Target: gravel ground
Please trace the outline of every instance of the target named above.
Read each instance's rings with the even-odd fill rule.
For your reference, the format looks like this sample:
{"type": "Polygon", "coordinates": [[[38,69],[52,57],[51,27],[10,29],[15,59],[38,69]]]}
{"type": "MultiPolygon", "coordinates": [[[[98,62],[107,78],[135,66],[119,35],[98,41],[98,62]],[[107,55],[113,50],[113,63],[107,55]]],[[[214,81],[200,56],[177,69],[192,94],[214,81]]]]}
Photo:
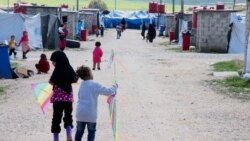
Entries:
{"type": "MultiPolygon", "coordinates": [[[[102,44],[102,48],[104,52],[103,61],[101,65],[102,71],[93,71],[95,80],[107,86],[112,85],[113,69],[107,68],[111,49],[115,49],[116,61],[117,79],[119,86],[117,98],[118,100],[118,112],[119,136],[119,141],[250,141],[250,111],[249,113],[250,102],[234,98],[221,94],[211,89],[205,81],[213,79],[211,64],[222,60],[243,59],[243,54],[210,54],[190,52],[176,52],[168,49],[170,46],[162,46],[158,43],[167,42],[169,38],[157,38],[153,44],[145,42],[140,36],[140,30],[126,30],[122,35],[121,39],[116,39],[116,34],[114,29],[105,30],[105,38],[90,36],[91,41],[83,42],[80,49],[66,49],[65,52],[69,58],[70,62],[75,69],[82,64],[92,67],[92,51],[94,46],[95,40],[100,40],[102,44]]],[[[53,70],[53,66],[48,74],[36,75],[28,79],[6,80],[0,80],[0,86],[6,86],[7,89],[4,95],[0,96],[0,141],[51,141],[53,136],[50,132],[51,120],[51,116],[44,116],[34,98],[31,88],[31,84],[41,82],[48,81],[53,70]]],[[[96,136],[96,141],[112,141],[113,139],[111,126],[108,113],[108,107],[106,103],[106,97],[100,95],[99,100],[99,115],[96,136]]],[[[22,66],[35,70],[34,64],[37,62],[42,51],[33,51],[27,55],[28,59],[24,61],[20,59],[12,60],[22,66]]],[[[74,106],[76,105],[78,88],[81,81],[73,85],[74,89],[75,99],[74,106]]],[[[60,135],[61,140],[66,140],[66,134],[64,129],[60,135]]],[[[50,58],[51,51],[46,51],[47,58],[50,58]]],[[[21,58],[20,51],[17,57],[21,58]]],[[[83,138],[86,140],[86,133],[83,138]]],[[[75,133],[75,127],[72,132],[75,133]]]]}

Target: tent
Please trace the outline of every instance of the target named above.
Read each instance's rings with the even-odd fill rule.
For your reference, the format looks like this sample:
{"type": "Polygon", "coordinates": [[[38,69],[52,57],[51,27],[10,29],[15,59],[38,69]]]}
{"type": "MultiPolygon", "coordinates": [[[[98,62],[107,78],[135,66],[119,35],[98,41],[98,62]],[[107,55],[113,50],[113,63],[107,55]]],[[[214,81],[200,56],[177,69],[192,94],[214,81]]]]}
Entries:
{"type": "Polygon", "coordinates": [[[52,49],[59,48],[59,40],[58,29],[60,22],[59,18],[55,15],[50,15],[52,14],[48,15],[41,16],[41,25],[42,39],[42,43],[44,48],[52,49]]]}
{"type": "Polygon", "coordinates": [[[229,53],[244,53],[245,47],[245,22],[244,18],[241,17],[234,14],[232,14],[231,17],[231,23],[233,24],[232,29],[230,41],[229,46],[229,53]]]}
{"type": "Polygon", "coordinates": [[[2,41],[9,40],[11,35],[15,35],[17,43],[20,41],[22,34],[22,33],[24,30],[28,31],[29,35],[29,39],[31,48],[42,48],[42,44],[41,27],[41,23],[40,14],[35,15],[33,16],[29,16],[22,14],[18,14],[0,13],[0,32],[1,30],[0,41],[2,41]]]}
{"type": "Polygon", "coordinates": [[[9,59],[8,50],[8,46],[0,46],[0,65],[1,63],[0,68],[0,79],[2,78],[11,79],[12,77],[12,72],[9,59]]]}
{"type": "Polygon", "coordinates": [[[120,24],[122,18],[125,18],[126,22],[126,26],[127,28],[136,29],[140,29],[142,23],[144,20],[146,24],[148,27],[149,23],[152,23],[152,21],[156,21],[158,20],[154,20],[158,17],[154,14],[150,13],[141,10],[139,11],[126,12],[124,11],[115,10],[106,15],[100,14],[100,19],[104,19],[103,22],[103,23],[106,28],[115,27],[119,24],[120,24]]]}

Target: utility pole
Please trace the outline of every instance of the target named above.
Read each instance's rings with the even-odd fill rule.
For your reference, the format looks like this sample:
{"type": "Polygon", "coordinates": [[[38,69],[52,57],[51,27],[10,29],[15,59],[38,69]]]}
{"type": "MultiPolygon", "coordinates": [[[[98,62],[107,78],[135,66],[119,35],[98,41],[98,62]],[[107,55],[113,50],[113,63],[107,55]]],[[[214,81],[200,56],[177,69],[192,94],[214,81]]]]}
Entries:
{"type": "Polygon", "coordinates": [[[78,13],[79,7],[79,0],[75,0],[77,1],[76,6],[76,10],[78,13]]]}
{"type": "Polygon", "coordinates": [[[235,10],[235,8],[236,0],[233,0],[233,10],[235,10]]]}
{"type": "Polygon", "coordinates": [[[8,2],[7,4],[8,14],[10,10],[9,7],[9,0],[6,2],[8,2]]]}
{"type": "Polygon", "coordinates": [[[116,7],[117,5],[116,0],[115,1],[115,9],[116,11],[116,7]]]}
{"type": "Polygon", "coordinates": [[[173,5],[172,9],[173,11],[173,15],[175,12],[175,0],[172,0],[173,5]]]}
{"type": "Polygon", "coordinates": [[[184,0],[181,0],[181,13],[184,13],[184,0]]]}

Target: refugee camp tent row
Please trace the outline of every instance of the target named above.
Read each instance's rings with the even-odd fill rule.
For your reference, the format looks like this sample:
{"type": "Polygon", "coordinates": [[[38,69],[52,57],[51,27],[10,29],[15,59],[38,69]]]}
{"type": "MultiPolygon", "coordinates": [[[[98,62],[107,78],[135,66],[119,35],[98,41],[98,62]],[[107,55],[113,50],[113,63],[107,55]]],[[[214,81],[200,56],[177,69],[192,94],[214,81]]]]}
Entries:
{"type": "Polygon", "coordinates": [[[138,10],[140,11],[125,11],[113,10],[113,11],[106,15],[100,14],[101,24],[105,24],[103,25],[107,28],[111,28],[115,27],[119,24],[120,24],[122,18],[125,18],[126,22],[126,24],[127,28],[134,29],[140,29],[142,22],[144,21],[147,27],[150,23],[154,22],[156,26],[157,24],[157,15],[155,14],[149,13],[146,11],[138,10]]]}

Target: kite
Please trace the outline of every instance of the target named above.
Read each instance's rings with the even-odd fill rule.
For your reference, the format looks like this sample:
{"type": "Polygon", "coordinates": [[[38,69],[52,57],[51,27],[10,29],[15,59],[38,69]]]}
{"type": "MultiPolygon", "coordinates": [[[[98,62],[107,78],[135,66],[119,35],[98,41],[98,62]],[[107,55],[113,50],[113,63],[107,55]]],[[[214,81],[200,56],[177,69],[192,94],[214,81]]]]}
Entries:
{"type": "Polygon", "coordinates": [[[47,82],[41,82],[43,83],[32,84],[32,89],[35,96],[35,98],[39,104],[39,105],[45,115],[47,113],[50,103],[50,99],[53,93],[52,90],[52,85],[51,85],[47,82]]]}

